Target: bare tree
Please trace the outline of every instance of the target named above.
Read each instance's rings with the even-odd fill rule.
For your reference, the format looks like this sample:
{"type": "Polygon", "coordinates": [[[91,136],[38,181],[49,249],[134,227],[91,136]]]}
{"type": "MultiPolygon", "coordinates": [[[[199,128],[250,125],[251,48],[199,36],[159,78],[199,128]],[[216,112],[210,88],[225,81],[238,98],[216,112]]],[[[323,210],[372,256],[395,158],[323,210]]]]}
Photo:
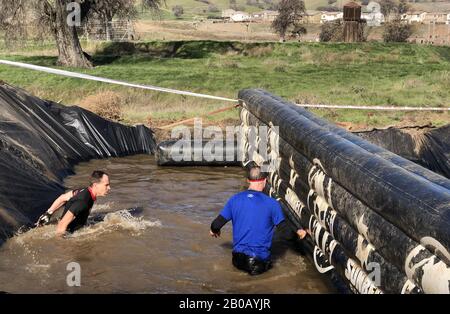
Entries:
{"type": "Polygon", "coordinates": [[[279,4],[279,8],[278,10],[279,14],[276,18],[272,23],[272,27],[279,36],[281,41],[285,41],[286,36],[288,29],[292,27],[296,27],[301,19],[305,14],[305,6],[304,1],[300,0],[281,0],[279,4]]]}
{"type": "Polygon", "coordinates": [[[394,0],[381,0],[379,1],[381,12],[385,17],[386,20],[389,21],[389,17],[391,13],[395,12],[398,8],[396,2],[395,4],[394,0]]]}
{"type": "MultiPolygon", "coordinates": [[[[28,36],[27,28],[31,27],[39,32],[52,35],[55,41],[58,51],[58,64],[65,66],[88,68],[93,66],[89,56],[82,50],[76,29],[77,22],[84,23],[93,18],[99,18],[107,24],[116,15],[123,17],[134,18],[135,13],[135,0],[14,0],[0,0],[0,27],[7,41],[18,40],[26,40],[28,36]]],[[[160,4],[160,0],[142,0],[144,5],[153,9],[157,9],[160,4]]]]}
{"type": "Polygon", "coordinates": [[[411,25],[402,23],[401,23],[401,19],[397,18],[393,21],[385,24],[385,29],[383,34],[383,38],[384,42],[407,42],[409,37],[412,35],[412,29],[411,25]]]}
{"type": "Polygon", "coordinates": [[[400,1],[398,5],[398,14],[404,14],[408,12],[410,8],[410,6],[407,1],[408,0],[400,0],[400,1]]]}

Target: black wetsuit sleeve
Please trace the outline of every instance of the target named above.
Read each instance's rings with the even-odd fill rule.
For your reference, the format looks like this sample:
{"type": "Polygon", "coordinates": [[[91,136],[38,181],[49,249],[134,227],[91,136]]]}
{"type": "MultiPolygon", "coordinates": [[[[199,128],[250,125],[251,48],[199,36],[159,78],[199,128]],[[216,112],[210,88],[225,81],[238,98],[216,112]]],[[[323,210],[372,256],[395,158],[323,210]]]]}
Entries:
{"type": "Polygon", "coordinates": [[[72,203],[68,209],[75,217],[82,213],[86,208],[87,207],[85,202],[81,199],[77,199],[72,203]]]}
{"type": "Polygon", "coordinates": [[[222,215],[218,215],[218,217],[212,222],[211,227],[211,231],[214,233],[218,233],[223,226],[227,223],[227,221],[222,215]]]}
{"type": "Polygon", "coordinates": [[[292,240],[296,238],[297,236],[296,232],[290,227],[286,220],[283,220],[282,222],[277,225],[277,230],[279,233],[280,237],[284,240],[292,240]]]}

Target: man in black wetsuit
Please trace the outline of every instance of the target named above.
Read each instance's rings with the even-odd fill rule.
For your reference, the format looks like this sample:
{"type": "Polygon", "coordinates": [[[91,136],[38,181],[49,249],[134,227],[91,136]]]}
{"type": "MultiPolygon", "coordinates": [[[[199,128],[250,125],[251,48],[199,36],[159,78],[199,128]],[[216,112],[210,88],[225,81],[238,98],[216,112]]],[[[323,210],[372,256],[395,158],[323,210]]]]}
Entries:
{"type": "Polygon", "coordinates": [[[62,206],[65,205],[61,220],[58,223],[56,231],[57,235],[64,235],[66,231],[73,232],[85,225],[96,198],[100,196],[106,196],[110,190],[110,186],[109,175],[102,171],[97,170],[92,173],[90,180],[90,186],[86,188],[73,190],[61,195],[56,199],[48,210],[38,219],[37,226],[40,226],[48,223],[52,214],[62,206]]]}

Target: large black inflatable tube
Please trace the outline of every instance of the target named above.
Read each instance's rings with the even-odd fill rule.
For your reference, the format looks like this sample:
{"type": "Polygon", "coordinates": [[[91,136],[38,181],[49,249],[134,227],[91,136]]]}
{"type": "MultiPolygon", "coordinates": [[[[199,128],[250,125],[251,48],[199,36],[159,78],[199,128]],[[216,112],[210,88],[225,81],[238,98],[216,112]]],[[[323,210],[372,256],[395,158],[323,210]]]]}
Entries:
{"type": "MultiPolygon", "coordinates": [[[[397,259],[399,269],[405,269],[410,277],[414,279],[420,285],[425,285],[426,291],[431,292],[448,293],[448,280],[446,281],[448,274],[448,266],[446,266],[435,257],[424,247],[413,241],[407,236],[377,214],[368,208],[368,212],[373,214],[372,216],[377,217],[380,223],[378,227],[388,226],[387,231],[391,227],[399,232],[400,238],[404,240],[399,243],[406,243],[403,258],[399,263],[399,259],[397,259]],[[438,267],[439,262],[444,267],[439,274],[435,271],[438,267]],[[442,275],[442,278],[436,279],[436,275],[438,276],[442,275]],[[437,267],[428,267],[431,265],[436,266],[437,267]],[[415,267],[420,265],[425,267],[415,267]],[[442,280],[442,285],[438,282],[442,280]],[[423,276],[417,276],[421,274],[423,276]],[[407,255],[405,260],[406,253],[407,255]]],[[[300,173],[294,175],[299,177],[294,181],[294,185],[300,184],[295,191],[297,192],[301,192],[303,200],[309,201],[314,204],[314,198],[305,195],[308,193],[308,189],[317,184],[307,185],[310,180],[309,176],[311,169],[317,165],[313,165],[310,161],[303,157],[302,157],[298,163],[298,156],[302,156],[298,150],[293,149],[291,145],[284,142],[282,136],[279,141],[282,144],[280,148],[280,154],[285,160],[289,160],[289,165],[284,161],[285,165],[281,167],[282,171],[281,175],[285,174],[286,175],[284,179],[291,184],[292,180],[292,167],[296,168],[296,166],[301,165],[301,170],[295,169],[300,173]],[[291,147],[290,154],[285,152],[288,151],[283,145],[291,147]]],[[[264,125],[267,121],[262,122],[251,114],[249,113],[244,114],[245,110],[244,108],[241,113],[241,117],[244,127],[250,125],[264,125]]],[[[351,221],[353,228],[363,234],[365,238],[367,238],[367,234],[360,230],[360,223],[364,218],[364,211],[361,216],[358,217],[358,221],[351,221]]],[[[325,183],[329,184],[333,183],[334,187],[339,185],[335,182],[332,182],[331,178],[325,176],[325,174],[322,174],[324,180],[322,183],[324,186],[318,188],[319,190],[326,191],[327,187],[325,183]]],[[[389,245],[385,245],[390,241],[389,237],[384,240],[385,244],[383,246],[382,241],[375,242],[383,248],[385,252],[394,252],[394,256],[401,256],[401,254],[397,255],[395,253],[395,249],[389,250],[389,245]]],[[[255,149],[256,144],[246,142],[244,151],[255,149]]],[[[373,227],[370,233],[376,236],[378,230],[373,227]]],[[[247,158],[256,160],[261,158],[255,155],[253,156],[247,156],[247,158]]],[[[356,200],[354,196],[344,189],[340,189],[356,200]]],[[[258,142],[261,138],[258,136],[252,139],[258,142]]],[[[345,199],[346,194],[342,194],[338,197],[345,199]]],[[[324,197],[329,196],[328,203],[331,199],[331,192],[330,195],[324,195],[324,197]]],[[[351,208],[348,208],[345,213],[351,213],[351,208]]],[[[352,216],[349,215],[346,220],[351,220],[352,216]]],[[[349,243],[351,246],[351,242],[347,242],[347,248],[349,243]]],[[[443,248],[442,252],[446,252],[445,248],[443,248]]],[[[268,151],[273,151],[270,147],[268,151]]],[[[327,226],[330,230],[330,225],[327,226]]]]}
{"type": "MultiPolygon", "coordinates": [[[[306,256],[316,267],[322,274],[326,275],[338,292],[343,294],[358,293],[356,289],[347,279],[342,277],[330,263],[319,247],[316,246],[310,237],[307,237],[302,240],[302,246],[306,256]]],[[[280,197],[271,186],[268,182],[264,192],[269,195],[278,200],[284,213],[290,222],[297,228],[304,228],[299,222],[297,217],[295,217],[292,210],[283,198],[280,197]]]]}
{"type": "MultiPolygon", "coordinates": [[[[384,292],[391,293],[400,293],[404,290],[405,284],[409,281],[405,274],[378,254],[363,237],[358,235],[352,227],[334,212],[334,217],[331,208],[327,208],[324,211],[315,213],[315,218],[320,217],[321,225],[327,228],[324,230],[331,234],[332,238],[337,240],[354,258],[358,259],[360,264],[368,272],[373,271],[372,267],[376,264],[381,274],[379,285],[384,292]]],[[[299,180],[295,180],[296,175],[293,178],[291,169],[285,159],[282,159],[276,175],[277,179],[274,183],[274,173],[272,173],[271,180],[272,186],[277,186],[277,191],[283,198],[289,198],[286,192],[289,188],[295,191],[299,200],[308,205],[309,214],[315,211],[315,202],[316,194],[308,195],[309,188],[299,180]],[[293,187],[291,182],[295,182],[293,187]],[[297,193],[301,190],[300,194],[297,193]]],[[[305,208],[298,209],[303,215],[303,226],[309,221],[311,214],[305,215],[305,208]]],[[[417,288],[413,288],[411,293],[418,293],[421,291],[417,288]]],[[[285,150],[281,149],[282,153],[285,150]]]]}
{"type": "MultiPolygon", "coordinates": [[[[310,185],[315,186],[322,184],[322,191],[330,190],[331,194],[323,196],[327,202],[332,204],[334,209],[339,215],[331,221],[335,229],[331,234],[341,237],[347,233],[338,229],[339,216],[352,226],[354,230],[358,230],[376,249],[381,255],[392,263],[418,285],[429,292],[445,292],[435,286],[442,286],[442,289],[448,289],[446,278],[450,272],[450,268],[423,246],[407,236],[399,229],[385,220],[380,216],[362,203],[340,186],[331,180],[324,173],[322,182],[315,182],[314,176],[310,185]],[[433,287],[426,286],[432,276],[435,276],[433,287]],[[441,276],[436,276],[438,272],[441,276]]],[[[310,173],[310,169],[291,169],[289,163],[282,159],[280,166],[280,176],[290,183],[292,188],[297,192],[299,197],[309,206],[315,205],[316,194],[308,195],[308,185],[301,180],[300,172],[310,173]]],[[[286,145],[280,152],[287,152],[286,145]]],[[[296,161],[301,154],[296,154],[296,161]]]]}
{"type": "Polygon", "coordinates": [[[236,142],[230,143],[220,140],[208,140],[204,139],[196,145],[196,141],[192,140],[188,141],[184,140],[169,140],[159,143],[156,150],[156,158],[158,166],[239,166],[242,164],[238,159],[239,151],[238,153],[239,147],[236,142]],[[219,148],[216,153],[215,148],[219,148]]]}
{"type": "Polygon", "coordinates": [[[260,95],[251,90],[244,90],[239,93],[239,98],[245,102],[244,106],[255,116],[268,124],[279,126],[280,136],[310,159],[320,162],[325,172],[386,219],[403,229],[410,237],[419,238],[430,237],[438,241],[445,247],[450,247],[450,191],[446,189],[393,164],[330,132],[321,127],[270,97],[260,95]]]}
{"type": "MultiPolygon", "coordinates": [[[[370,209],[328,176],[323,174],[321,190],[330,192],[324,196],[334,209],[345,217],[346,221],[350,223],[355,230],[360,230],[367,240],[380,249],[380,254],[394,263],[397,267],[405,272],[411,273],[411,269],[416,269],[410,276],[421,287],[422,281],[426,282],[428,277],[441,267],[440,272],[450,273],[447,252],[440,252],[438,248],[429,248],[445,261],[448,265],[442,265],[442,261],[430,252],[429,254],[424,247],[407,236],[403,232],[370,209]]],[[[294,189],[305,203],[307,201],[310,188],[309,183],[311,179],[309,175],[314,165],[280,137],[279,142],[279,153],[282,158],[280,168],[291,170],[290,174],[286,172],[289,176],[289,182],[294,181],[294,189]],[[294,177],[291,172],[296,172],[294,177]]],[[[248,112],[247,118],[252,125],[264,125],[248,112]]],[[[317,185],[313,180],[311,186],[317,185]]],[[[445,282],[441,283],[445,286],[445,282]]]]}
{"type": "MultiPolygon", "coordinates": [[[[330,234],[326,230],[317,220],[315,216],[309,213],[308,209],[304,208],[303,209],[299,216],[302,226],[308,226],[311,230],[313,234],[312,238],[314,242],[325,254],[330,262],[338,271],[342,277],[347,278],[357,289],[359,293],[363,293],[376,294],[383,293],[370,279],[366,273],[362,269],[357,262],[348,257],[341,244],[334,240],[330,234]],[[352,282],[352,278],[350,273],[347,272],[348,268],[351,268],[351,270],[358,273],[358,279],[352,282]]],[[[277,194],[284,199],[290,199],[287,195],[288,188],[285,182],[280,182],[276,175],[272,175],[269,182],[277,194]]]]}
{"type": "MultiPolygon", "coordinates": [[[[321,211],[318,210],[317,202],[318,194],[313,194],[307,200],[306,205],[310,213],[314,213],[314,217],[319,217],[321,224],[332,237],[341,244],[344,249],[356,260],[358,260],[363,269],[367,272],[373,271],[372,266],[376,264],[380,271],[380,288],[387,293],[401,293],[405,283],[408,279],[404,273],[400,272],[398,268],[393,265],[382,256],[360,235],[343,219],[334,212],[331,208],[321,211]]],[[[279,176],[285,182],[289,182],[290,175],[287,174],[285,169],[280,169],[279,176]]],[[[295,191],[297,190],[289,184],[289,187],[295,191]]],[[[296,195],[301,199],[300,195],[296,195]]]]}
{"type": "MultiPolygon", "coordinates": [[[[285,104],[290,108],[322,127],[326,130],[334,133],[348,140],[364,149],[393,163],[436,184],[440,185],[450,190],[450,181],[430,170],[418,165],[415,163],[379,146],[373,144],[356,135],[319,117],[308,111],[277,96],[269,93],[263,90],[256,90],[260,93],[268,97],[270,97],[281,103],[285,104]]],[[[447,166],[441,172],[446,173],[447,166]]],[[[446,160],[446,158],[441,158],[441,160],[446,160]]],[[[446,127],[447,131],[450,127],[446,127]]]]}

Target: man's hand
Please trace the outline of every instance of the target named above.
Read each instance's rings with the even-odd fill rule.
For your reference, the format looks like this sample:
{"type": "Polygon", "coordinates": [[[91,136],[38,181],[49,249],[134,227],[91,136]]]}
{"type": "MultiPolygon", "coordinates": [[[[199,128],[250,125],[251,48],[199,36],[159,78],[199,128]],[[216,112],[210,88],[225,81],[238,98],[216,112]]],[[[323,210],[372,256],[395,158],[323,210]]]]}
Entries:
{"type": "Polygon", "coordinates": [[[47,212],[43,214],[39,217],[39,218],[35,224],[36,227],[42,226],[48,224],[52,215],[51,213],[47,212]]]}
{"type": "Polygon", "coordinates": [[[217,233],[214,233],[211,229],[210,231],[210,235],[215,238],[216,238],[220,237],[220,233],[221,234],[219,230],[217,233]]]}
{"type": "Polygon", "coordinates": [[[308,233],[306,230],[302,229],[298,229],[297,231],[297,235],[298,235],[300,239],[304,239],[308,233]]]}

